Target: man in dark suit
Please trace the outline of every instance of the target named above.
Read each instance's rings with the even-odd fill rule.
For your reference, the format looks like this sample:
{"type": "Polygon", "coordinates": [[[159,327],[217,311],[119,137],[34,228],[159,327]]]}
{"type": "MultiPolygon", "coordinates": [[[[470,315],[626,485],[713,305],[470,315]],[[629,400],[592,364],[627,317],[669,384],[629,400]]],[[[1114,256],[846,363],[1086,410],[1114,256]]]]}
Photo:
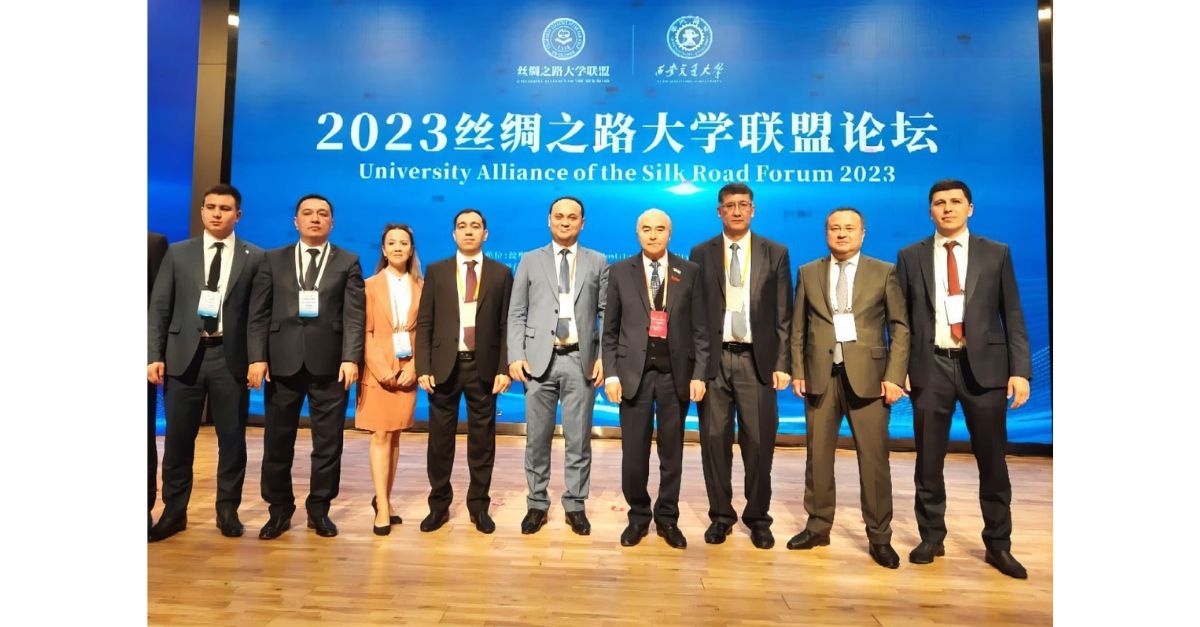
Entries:
{"type": "Polygon", "coordinates": [[[719,190],[717,212],[723,223],[723,233],[694,247],[689,258],[700,266],[706,301],[703,313],[713,340],[713,354],[707,366],[707,394],[700,406],[701,450],[711,523],[704,536],[708,544],[722,544],[739,518],[732,506],[732,452],[735,410],[737,419],[738,441],[745,471],[744,489],[746,504],[741,516],[755,548],[770,549],[775,543],[770,527],[771,472],[778,425],[777,391],[788,388],[791,369],[788,342],[792,316],[792,283],[788,248],[749,230],[755,208],[752,189],[742,183],[730,183],[719,190]]]}
{"type": "Polygon", "coordinates": [[[269,505],[270,518],[260,532],[260,539],[273,539],[288,530],[295,507],[291,473],[301,408],[307,397],[312,439],[310,490],[305,503],[309,527],[322,537],[337,536],[338,529],[328,515],[332,500],[338,496],[348,390],[357,381],[365,337],[365,295],[361,268],[357,254],[328,243],[333,224],[333,207],[325,197],[311,193],[298,200],[294,221],[301,241],[268,252],[253,290],[249,330],[250,384],[256,387],[265,382],[265,424],[261,484],[262,496],[269,505]]]}
{"type": "Polygon", "coordinates": [[[566,520],[575,534],[589,535],[591,527],[584,509],[590,486],[592,421],[595,389],[603,383],[603,369],[599,354],[599,317],[603,312],[607,286],[605,255],[577,244],[584,222],[584,204],[574,197],[562,197],[551,203],[549,224],[553,242],[522,255],[510,299],[508,326],[509,376],[525,385],[526,431],[525,468],[529,492],[527,498],[528,511],[520,526],[523,534],[536,533],[545,522],[550,503],[547,491],[550,475],[552,440],[560,399],[562,404],[562,429],[565,446],[564,491],[561,498],[566,520]]]}
{"type": "Polygon", "coordinates": [[[606,396],[610,402],[618,403],[622,438],[622,492],[629,506],[628,525],[619,538],[622,546],[635,546],[647,533],[652,517],[658,534],[673,548],[686,549],[686,539],[678,527],[684,424],[689,402],[699,402],[705,397],[705,374],[710,353],[698,266],[667,251],[671,233],[671,219],[659,209],[649,209],[638,218],[637,231],[642,253],[610,265],[603,325],[603,352],[606,396]],[[647,489],[651,437],[656,421],[660,476],[659,487],[653,509],[647,489]]]}
{"type": "Polygon", "coordinates": [[[902,396],[909,344],[904,299],[892,264],[860,254],[866,227],[862,216],[855,208],[839,207],[828,214],[825,229],[830,254],[804,265],[798,271],[791,341],[793,392],[805,400],[807,446],[804,503],[808,518],[805,528],[786,544],[792,550],[828,545],[835,512],[835,453],[839,429],[844,416],[849,419],[859,462],[861,506],[869,543],[869,554],[881,567],[898,568],[899,557],[891,546],[892,490],[889,460],[888,429],[891,405],[902,396]]]}
{"type": "Polygon", "coordinates": [[[163,540],[187,528],[187,507],[191,493],[195,439],[208,400],[219,444],[217,476],[216,521],[221,533],[228,537],[241,536],[245,530],[236,513],[241,501],[246,462],[245,426],[248,418],[247,355],[247,327],[251,289],[263,259],[263,250],[234,235],[234,227],[241,215],[239,190],[221,183],[206,190],[201,208],[202,235],[170,246],[162,262],[152,291],[148,317],[148,381],[153,384],[164,383],[166,418],[163,465],[163,514],[148,534],[151,542],[163,540]]]}
{"type": "MultiPolygon", "coordinates": [[[[158,385],[153,382],[148,381],[148,407],[149,441],[148,474],[149,479],[148,492],[148,511],[152,512],[157,496],[157,484],[158,458],[156,443],[156,430],[158,385]]],[[[164,235],[153,232],[148,232],[148,306],[157,274],[168,248],[168,242],[164,235]]],[[[149,521],[152,527],[153,520],[151,515],[149,521]]]]}
{"type": "Polygon", "coordinates": [[[420,524],[421,532],[432,532],[447,523],[453,495],[451,480],[460,399],[466,395],[467,421],[467,451],[470,480],[466,499],[471,521],[481,533],[491,534],[496,526],[488,512],[490,487],[495,451],[496,395],[508,390],[506,328],[513,277],[507,266],[483,256],[482,247],[487,238],[486,219],[479,210],[467,208],[455,215],[453,236],[457,246],[456,255],[429,265],[417,313],[414,353],[419,386],[429,394],[429,432],[427,452],[427,471],[431,489],[428,499],[430,511],[420,524]]]}
{"type": "Polygon", "coordinates": [[[985,561],[1010,577],[1025,579],[1028,573],[1011,554],[1011,488],[1006,461],[1006,398],[1014,409],[1027,402],[1032,371],[1030,349],[1009,246],[969,233],[966,223],[974,211],[970,189],[963,181],[945,180],[935,183],[929,192],[930,212],[937,233],[901,250],[895,267],[907,304],[911,335],[909,366],[916,449],[916,515],[922,542],[909,554],[910,563],[925,564],[944,554],[946,496],[943,472],[954,408],[960,402],[979,471],[979,497],[984,523],[985,561]]]}

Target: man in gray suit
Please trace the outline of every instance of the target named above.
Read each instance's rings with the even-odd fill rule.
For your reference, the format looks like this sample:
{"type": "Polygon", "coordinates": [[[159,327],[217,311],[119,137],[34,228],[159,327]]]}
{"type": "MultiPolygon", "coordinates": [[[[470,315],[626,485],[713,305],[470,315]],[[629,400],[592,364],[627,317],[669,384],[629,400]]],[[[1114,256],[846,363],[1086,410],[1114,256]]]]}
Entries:
{"type": "Polygon", "coordinates": [[[866,228],[862,216],[855,208],[843,207],[832,210],[826,220],[827,243],[831,254],[801,266],[798,275],[790,348],[794,394],[805,399],[807,446],[804,504],[808,517],[805,529],[787,543],[788,550],[808,549],[829,544],[835,509],[835,451],[843,415],[849,418],[860,469],[861,508],[869,542],[869,554],[881,567],[898,568],[899,557],[890,544],[893,511],[888,438],[891,405],[901,397],[908,356],[908,330],[904,299],[892,264],[860,254],[866,228]]]}
{"type": "Polygon", "coordinates": [[[565,490],[561,498],[567,522],[577,535],[590,535],[590,525],[584,508],[590,485],[591,453],[590,437],[594,404],[592,391],[603,383],[603,368],[599,353],[598,316],[603,312],[607,278],[605,257],[599,252],[578,246],[578,236],[584,225],[584,208],[581,200],[564,196],[551,203],[549,221],[553,243],[525,253],[518,266],[508,312],[509,373],[513,380],[524,382],[527,430],[525,468],[529,492],[527,499],[528,511],[520,526],[523,534],[536,533],[546,521],[549,502],[547,487],[549,482],[551,443],[555,427],[556,407],[561,399],[565,457],[564,470],[565,490]]]}
{"type": "Polygon", "coordinates": [[[163,514],[149,532],[149,542],[161,541],[185,529],[191,490],[195,440],[206,403],[210,406],[219,446],[217,473],[216,522],[225,537],[240,537],[245,530],[238,516],[247,459],[245,433],[249,407],[247,329],[251,288],[264,258],[263,250],[234,235],[234,227],[241,215],[239,190],[221,183],[206,190],[200,207],[203,235],[171,245],[161,263],[150,298],[148,317],[148,382],[164,385],[166,418],[163,465],[163,514]]]}

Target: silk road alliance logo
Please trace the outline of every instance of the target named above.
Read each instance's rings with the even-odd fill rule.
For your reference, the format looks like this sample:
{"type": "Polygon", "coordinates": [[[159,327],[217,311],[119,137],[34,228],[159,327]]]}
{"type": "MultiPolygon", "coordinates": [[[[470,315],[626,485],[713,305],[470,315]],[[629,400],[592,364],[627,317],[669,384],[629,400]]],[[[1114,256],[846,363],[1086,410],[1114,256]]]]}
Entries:
{"type": "Polygon", "coordinates": [[[584,30],[577,20],[563,17],[553,20],[545,27],[542,37],[543,46],[547,54],[556,60],[565,61],[577,56],[584,48],[586,39],[584,30]]]}
{"type": "Polygon", "coordinates": [[[667,33],[667,43],[672,53],[683,59],[695,59],[704,55],[710,48],[712,41],[712,30],[707,22],[699,16],[683,16],[676,19],[670,26],[667,33]]]}

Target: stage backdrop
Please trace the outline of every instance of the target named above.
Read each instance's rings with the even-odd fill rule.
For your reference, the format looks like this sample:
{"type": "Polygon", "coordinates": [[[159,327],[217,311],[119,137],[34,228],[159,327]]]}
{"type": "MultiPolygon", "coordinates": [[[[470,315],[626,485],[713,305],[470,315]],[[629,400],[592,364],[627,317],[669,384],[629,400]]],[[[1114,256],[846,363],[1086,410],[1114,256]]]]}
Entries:
{"type": "MultiPolygon", "coordinates": [[[[972,185],[975,205],[970,231],[1011,244],[1034,355],[1033,395],[1028,405],[1010,413],[1009,436],[1013,442],[1052,443],[1044,187],[1036,3],[1031,0],[936,2],[881,0],[806,2],[577,2],[241,0],[233,124],[232,181],[245,195],[239,235],[267,248],[294,243],[293,211],[298,197],[313,191],[331,198],[336,213],[332,241],[360,253],[366,275],[374,271],[382,224],[399,221],[414,226],[420,258],[427,263],[453,254],[452,216],[463,207],[479,208],[488,219],[486,254],[515,268],[522,252],[549,243],[547,217],[550,200],[565,193],[584,199],[587,218],[580,242],[617,260],[638,252],[634,220],[647,207],[662,208],[675,222],[670,249],[686,257],[691,246],[718,233],[717,190],[730,180],[748,183],[755,193],[754,231],[788,245],[793,268],[825,254],[823,218],[834,206],[853,205],[866,215],[865,254],[893,262],[900,247],[933,233],[926,196],[933,181],[952,176],[972,185]]],[[[803,402],[780,392],[781,433],[804,434],[803,402]]],[[[500,400],[500,422],[523,422],[522,390],[517,386],[500,400]]],[[[892,410],[892,437],[912,438],[911,407],[905,399],[892,410]]],[[[616,426],[616,408],[597,395],[596,425],[616,426]]],[[[967,438],[960,415],[952,436],[967,438]]],[[[252,411],[261,412],[261,395],[255,395],[252,411]]],[[[694,406],[687,428],[696,429],[694,406]]]]}

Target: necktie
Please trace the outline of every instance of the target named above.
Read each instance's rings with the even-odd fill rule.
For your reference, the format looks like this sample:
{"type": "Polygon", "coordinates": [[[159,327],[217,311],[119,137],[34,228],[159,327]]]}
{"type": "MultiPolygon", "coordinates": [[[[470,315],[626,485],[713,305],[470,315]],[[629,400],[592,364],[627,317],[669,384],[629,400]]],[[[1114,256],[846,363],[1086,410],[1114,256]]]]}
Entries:
{"type": "MultiPolygon", "coordinates": [[[[845,271],[848,261],[837,261],[839,272],[835,289],[836,299],[836,309],[835,314],[847,312],[848,304],[848,284],[845,271]]],[[[837,342],[834,347],[833,360],[835,364],[839,364],[843,362],[842,342],[837,342]]]]}
{"type": "MultiPolygon", "coordinates": [[[[219,286],[220,272],[221,268],[222,250],[225,245],[223,242],[215,242],[213,245],[216,251],[210,264],[205,290],[212,291],[216,291],[219,286]]],[[[217,333],[218,328],[218,320],[217,316],[203,318],[204,329],[208,335],[217,333]]]]}
{"type": "MultiPolygon", "coordinates": [[[[948,293],[952,296],[962,294],[957,263],[953,249],[959,243],[951,239],[944,244],[947,254],[947,273],[948,293]]],[[[952,338],[961,341],[964,336],[962,322],[950,324],[952,338]]]]}
{"type": "Polygon", "coordinates": [[[659,264],[658,260],[651,263],[652,274],[650,279],[651,285],[651,290],[653,294],[653,309],[662,310],[662,296],[661,292],[662,284],[661,278],[658,272],[659,264]]]}
{"type": "MultiPolygon", "coordinates": [[[[464,303],[471,303],[476,301],[477,280],[477,276],[475,268],[477,261],[471,260],[464,262],[467,267],[464,284],[464,303]]],[[[468,351],[475,351],[475,320],[470,320],[470,326],[464,326],[464,343],[468,351]]]]}
{"type": "Polygon", "coordinates": [[[316,248],[310,248],[306,251],[311,257],[304,276],[304,290],[314,290],[318,274],[317,259],[320,253],[320,249],[316,248]]]}
{"type": "MultiPolygon", "coordinates": [[[[731,252],[729,271],[729,284],[733,287],[742,287],[743,285],[741,264],[737,254],[740,246],[736,243],[730,244],[731,252]]],[[[747,324],[745,310],[744,297],[742,305],[737,311],[733,311],[731,317],[731,332],[735,340],[741,341],[747,334],[747,324]]]]}
{"type": "MultiPolygon", "coordinates": [[[[570,254],[570,250],[564,248],[560,253],[561,258],[559,266],[559,294],[570,294],[570,281],[569,264],[567,256],[570,254]]],[[[558,317],[555,335],[559,340],[566,340],[569,335],[569,323],[570,319],[566,317],[558,317]]]]}

